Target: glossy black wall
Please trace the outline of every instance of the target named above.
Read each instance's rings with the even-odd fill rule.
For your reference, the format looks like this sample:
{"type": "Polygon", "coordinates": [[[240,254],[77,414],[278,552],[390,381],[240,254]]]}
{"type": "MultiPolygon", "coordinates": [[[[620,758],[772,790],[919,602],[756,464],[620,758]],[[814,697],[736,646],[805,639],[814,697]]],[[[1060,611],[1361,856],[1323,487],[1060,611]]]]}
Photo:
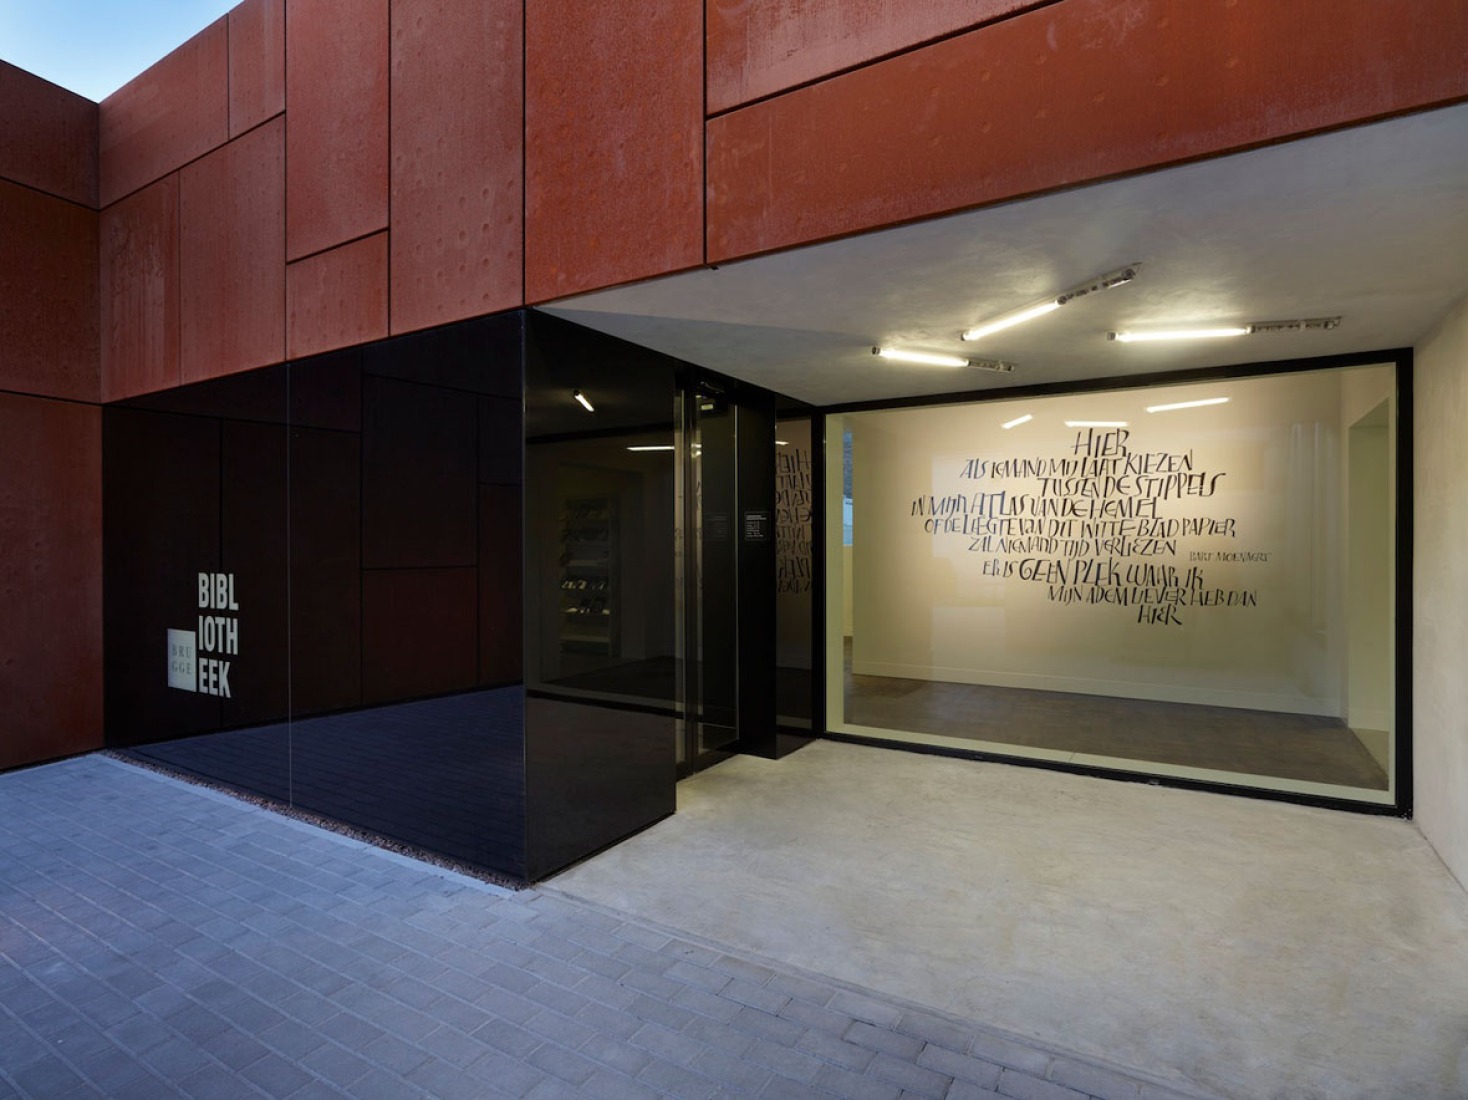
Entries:
{"type": "MultiPolygon", "coordinates": [[[[518,878],[538,879],[673,813],[682,667],[678,641],[677,402],[700,375],[692,366],[547,315],[514,312],[108,406],[104,413],[107,742],[144,757],[518,878]],[[169,629],[204,634],[203,615],[235,632],[237,647],[196,657],[229,662],[227,695],[168,686],[165,642],[169,629]],[[198,576],[226,576],[235,606],[200,607],[198,576]],[[571,396],[579,389],[594,402],[590,412],[571,396]]],[[[708,464],[727,491],[723,563],[713,570],[703,655],[709,683],[723,687],[703,702],[726,708],[741,750],[779,756],[790,744],[774,730],[773,394],[738,386],[739,398],[705,424],[708,464]]]]}
{"type": "Polygon", "coordinates": [[[678,374],[687,366],[655,353],[550,316],[531,313],[527,322],[526,361],[527,700],[526,721],[527,859],[531,878],[542,877],[674,812],[676,690],[673,455],[671,451],[628,451],[631,446],[669,446],[673,443],[678,374]],[[589,411],[572,396],[579,391],[592,404],[589,411]]]}
{"type": "Polygon", "coordinates": [[[525,875],[524,728],[520,646],[521,316],[513,313],[194,386],[107,408],[104,415],[107,738],[111,745],[391,837],[520,877],[525,875]],[[219,616],[237,633],[237,652],[228,652],[229,695],[213,695],[167,686],[163,646],[167,628],[196,630],[201,615],[219,616]],[[237,609],[199,609],[199,573],[230,576],[237,609]]]}

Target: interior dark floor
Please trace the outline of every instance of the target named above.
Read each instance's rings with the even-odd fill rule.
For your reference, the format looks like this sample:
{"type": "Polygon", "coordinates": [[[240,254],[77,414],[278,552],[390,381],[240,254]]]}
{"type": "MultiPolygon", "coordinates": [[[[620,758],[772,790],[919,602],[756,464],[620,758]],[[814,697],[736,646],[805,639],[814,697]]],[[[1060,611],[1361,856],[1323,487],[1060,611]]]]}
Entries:
{"type": "Polygon", "coordinates": [[[1381,790],[1388,789],[1388,777],[1355,735],[1339,718],[1045,691],[852,674],[847,665],[845,721],[855,725],[939,735],[1002,744],[1381,790]]]}
{"type": "MultiPolygon", "coordinates": [[[[1388,776],[1348,726],[1336,718],[1255,710],[851,674],[848,661],[846,680],[846,722],[883,730],[931,734],[995,743],[1378,790],[1388,790],[1388,776]]],[[[673,699],[677,669],[672,657],[615,664],[553,681],[545,687],[612,697],[668,701],[673,699]]],[[[811,671],[783,668],[777,672],[777,703],[781,716],[809,716],[811,671]]]]}

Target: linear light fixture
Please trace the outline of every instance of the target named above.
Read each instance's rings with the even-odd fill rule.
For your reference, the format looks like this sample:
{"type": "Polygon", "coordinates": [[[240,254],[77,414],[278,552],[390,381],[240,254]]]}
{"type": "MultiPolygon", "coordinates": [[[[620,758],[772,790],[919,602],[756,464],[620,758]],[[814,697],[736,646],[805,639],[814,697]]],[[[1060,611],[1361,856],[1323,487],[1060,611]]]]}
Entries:
{"type": "Polygon", "coordinates": [[[1054,296],[1003,315],[993,320],[965,331],[960,336],[965,341],[973,341],[1052,312],[1069,303],[1087,295],[1127,284],[1135,279],[1141,264],[1129,265],[1074,286],[1054,296]]]}
{"type": "Polygon", "coordinates": [[[630,452],[669,452],[675,449],[674,445],[667,444],[663,445],[646,445],[628,446],[626,449],[630,452]]]}
{"type": "Polygon", "coordinates": [[[1146,407],[1146,412],[1153,413],[1201,407],[1221,405],[1230,401],[1228,397],[1211,398],[1164,404],[1146,407]]]}
{"type": "Polygon", "coordinates": [[[572,395],[575,400],[584,407],[587,412],[595,412],[593,405],[579,389],[575,389],[572,395]]]}
{"type": "Polygon", "coordinates": [[[922,365],[949,367],[967,367],[970,362],[967,358],[958,356],[887,347],[872,347],[873,354],[885,359],[922,365]]]}
{"type": "Polygon", "coordinates": [[[1034,418],[1032,414],[1026,414],[1001,424],[1001,428],[1005,430],[1011,429],[1033,420],[1034,418]]]}
{"type": "Polygon", "coordinates": [[[778,446],[788,446],[790,442],[776,439],[774,443],[778,446]]]}
{"type": "Polygon", "coordinates": [[[1012,327],[1059,309],[1062,303],[1058,300],[1049,300],[1025,308],[980,326],[964,331],[960,338],[965,341],[975,341],[993,333],[1012,327]]]}
{"type": "Polygon", "coordinates": [[[1103,421],[1081,420],[1065,420],[1065,426],[1072,428],[1124,428],[1128,426],[1128,421],[1103,421]]]}
{"type": "Polygon", "coordinates": [[[1244,325],[1204,327],[1167,330],[1109,332],[1108,338],[1121,343],[1138,342],[1221,338],[1260,334],[1299,333],[1332,330],[1339,327],[1343,318],[1339,316],[1329,317],[1253,322],[1244,325]]]}
{"type": "Polygon", "coordinates": [[[1123,331],[1108,333],[1109,338],[1120,343],[1222,338],[1245,336],[1250,334],[1251,329],[1247,326],[1225,326],[1221,327],[1146,331],[1135,332],[1123,331]]]}
{"type": "Polygon", "coordinates": [[[1004,373],[1011,373],[1015,368],[1015,363],[989,359],[973,359],[959,356],[888,347],[874,346],[872,350],[873,354],[885,359],[922,365],[959,368],[970,367],[1004,373]]]}

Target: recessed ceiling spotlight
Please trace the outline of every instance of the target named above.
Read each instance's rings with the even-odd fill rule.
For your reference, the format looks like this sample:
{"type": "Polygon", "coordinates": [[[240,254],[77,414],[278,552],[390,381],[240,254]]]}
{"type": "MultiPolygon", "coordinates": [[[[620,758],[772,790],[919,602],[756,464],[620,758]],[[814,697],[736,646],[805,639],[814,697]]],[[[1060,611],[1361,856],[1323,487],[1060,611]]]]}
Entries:
{"type": "Polygon", "coordinates": [[[1228,397],[1211,398],[1165,404],[1146,407],[1146,412],[1154,413],[1209,406],[1221,405],[1230,401],[1228,397]]]}
{"type": "Polygon", "coordinates": [[[1123,343],[1233,337],[1257,334],[1297,333],[1333,330],[1339,327],[1343,318],[1339,316],[1329,317],[1256,322],[1243,325],[1190,328],[1167,330],[1108,332],[1108,339],[1123,343]]]}
{"type": "Polygon", "coordinates": [[[578,389],[573,391],[572,397],[588,412],[595,412],[594,407],[584,394],[578,389]]]}
{"type": "Polygon", "coordinates": [[[1025,414],[1000,425],[1003,430],[1009,430],[1016,427],[1033,420],[1034,418],[1032,414],[1025,414]]]}
{"type": "Polygon", "coordinates": [[[1072,287],[1056,295],[1001,316],[983,324],[966,330],[960,337],[965,341],[973,341],[1047,314],[1083,296],[1129,283],[1136,278],[1141,265],[1138,263],[1113,271],[1072,287]]]}
{"type": "Polygon", "coordinates": [[[1004,373],[1013,372],[1015,363],[1005,361],[984,359],[974,359],[958,356],[887,347],[875,346],[871,349],[873,354],[885,359],[922,365],[959,368],[964,367],[971,367],[1004,373]]]}

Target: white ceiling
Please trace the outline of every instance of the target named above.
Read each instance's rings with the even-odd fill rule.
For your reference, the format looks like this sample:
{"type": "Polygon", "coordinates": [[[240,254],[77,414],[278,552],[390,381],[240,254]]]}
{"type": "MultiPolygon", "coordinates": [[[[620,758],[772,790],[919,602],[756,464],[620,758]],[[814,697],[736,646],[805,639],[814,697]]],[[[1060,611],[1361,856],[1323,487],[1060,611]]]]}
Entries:
{"type": "Polygon", "coordinates": [[[562,300],[547,310],[576,322],[811,402],[830,404],[1412,346],[1468,289],[1468,104],[1139,176],[562,300]],[[1345,317],[1335,332],[1249,336],[1231,340],[1125,346],[1106,340],[1107,330],[1331,316],[1345,317]],[[1144,265],[1136,282],[1079,300],[1041,318],[968,345],[958,341],[959,331],[1137,260],[1144,265]],[[1014,374],[908,366],[875,359],[875,343],[1016,361],[1014,374]]]}

